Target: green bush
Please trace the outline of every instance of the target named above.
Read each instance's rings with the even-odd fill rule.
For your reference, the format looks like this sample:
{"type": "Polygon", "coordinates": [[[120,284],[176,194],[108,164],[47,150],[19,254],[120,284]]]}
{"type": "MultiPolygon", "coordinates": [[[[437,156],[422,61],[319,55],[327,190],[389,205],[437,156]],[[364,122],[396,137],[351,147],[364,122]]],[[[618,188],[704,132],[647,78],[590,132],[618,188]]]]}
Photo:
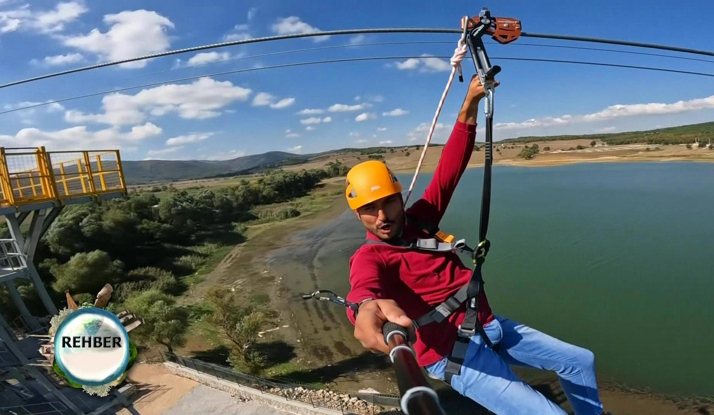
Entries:
{"type": "Polygon", "coordinates": [[[296,217],[300,215],[300,211],[292,207],[279,207],[277,208],[261,210],[258,214],[259,219],[264,220],[266,219],[278,221],[296,217]]]}
{"type": "Polygon", "coordinates": [[[686,143],[686,148],[688,149],[692,149],[692,146],[689,142],[687,145],[686,143]]]}
{"type": "Polygon", "coordinates": [[[183,268],[195,271],[201,268],[205,263],[205,258],[199,255],[192,254],[190,255],[184,255],[179,257],[174,260],[174,265],[183,268]]]}
{"type": "Polygon", "coordinates": [[[530,148],[527,144],[519,153],[518,156],[527,160],[534,158],[539,152],[540,150],[538,144],[533,144],[530,148]]]}
{"type": "Polygon", "coordinates": [[[56,264],[51,267],[50,272],[55,276],[56,280],[53,284],[53,288],[60,293],[68,290],[73,292],[88,293],[98,292],[107,282],[113,284],[121,280],[123,276],[123,263],[118,260],[112,261],[107,253],[99,250],[97,250],[87,253],[80,253],[76,254],[66,263],[61,265],[56,264]]]}
{"type": "Polygon", "coordinates": [[[576,149],[579,150],[585,149],[585,147],[581,145],[577,145],[576,149]]]}
{"type": "Polygon", "coordinates": [[[72,296],[75,303],[81,306],[82,305],[86,303],[93,304],[96,297],[96,293],[95,295],[88,293],[83,293],[75,295],[72,296]]]}
{"type": "Polygon", "coordinates": [[[173,347],[179,346],[185,343],[185,333],[188,326],[189,313],[185,308],[176,306],[174,298],[157,290],[148,290],[129,297],[126,302],[127,309],[144,319],[144,324],[134,331],[138,337],[164,345],[169,352],[173,352],[173,347]]]}
{"type": "Polygon", "coordinates": [[[551,147],[549,146],[547,146],[542,149],[545,151],[550,151],[551,149],[551,147]]]}

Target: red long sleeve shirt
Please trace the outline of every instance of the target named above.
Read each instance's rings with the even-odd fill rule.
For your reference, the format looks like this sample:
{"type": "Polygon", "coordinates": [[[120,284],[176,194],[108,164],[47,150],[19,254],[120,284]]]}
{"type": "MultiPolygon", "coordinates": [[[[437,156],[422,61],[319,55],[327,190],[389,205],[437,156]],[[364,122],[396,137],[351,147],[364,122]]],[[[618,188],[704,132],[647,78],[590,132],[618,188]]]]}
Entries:
{"type": "MultiPolygon", "coordinates": [[[[444,301],[469,282],[471,270],[463,264],[455,252],[438,253],[409,250],[384,244],[365,244],[360,247],[350,259],[350,279],[351,289],[346,299],[355,303],[367,298],[392,299],[403,309],[409,318],[416,319],[444,301]]],[[[457,121],[442,154],[434,175],[422,197],[406,210],[409,215],[438,225],[446,210],[449,202],[473,152],[476,126],[463,123],[457,121]]],[[[463,305],[441,324],[432,323],[417,330],[417,338],[414,347],[418,363],[422,366],[433,364],[451,353],[457,334],[457,328],[465,316],[465,306],[463,305]]],[[[483,288],[479,298],[479,320],[485,325],[492,320],[493,316],[483,288]]],[[[410,241],[418,237],[429,237],[408,223],[403,232],[403,238],[410,241]]],[[[354,325],[354,313],[348,309],[348,316],[354,325]]],[[[379,239],[372,234],[367,232],[367,239],[379,239]]]]}

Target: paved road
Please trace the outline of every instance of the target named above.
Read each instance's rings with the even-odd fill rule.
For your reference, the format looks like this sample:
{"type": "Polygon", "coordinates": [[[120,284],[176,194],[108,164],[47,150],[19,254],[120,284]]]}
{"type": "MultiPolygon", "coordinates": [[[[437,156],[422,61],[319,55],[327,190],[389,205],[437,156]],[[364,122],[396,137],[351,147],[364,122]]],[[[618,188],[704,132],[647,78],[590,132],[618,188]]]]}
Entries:
{"type": "Polygon", "coordinates": [[[263,406],[253,402],[239,402],[228,393],[202,385],[198,385],[171,407],[165,410],[162,414],[169,415],[204,414],[227,415],[288,415],[288,413],[275,409],[263,406]]]}

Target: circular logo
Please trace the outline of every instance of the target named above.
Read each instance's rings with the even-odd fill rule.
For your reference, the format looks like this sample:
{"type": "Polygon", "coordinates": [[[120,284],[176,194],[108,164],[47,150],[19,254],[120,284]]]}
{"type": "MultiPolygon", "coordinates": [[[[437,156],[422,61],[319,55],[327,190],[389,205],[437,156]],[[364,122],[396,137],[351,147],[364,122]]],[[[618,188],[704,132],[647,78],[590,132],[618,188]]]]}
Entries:
{"type": "Polygon", "coordinates": [[[100,386],[111,382],[122,376],[129,362],[129,341],[128,334],[118,318],[110,312],[99,308],[90,307],[77,310],[69,315],[57,329],[54,340],[56,362],[69,379],[77,383],[88,386],[100,386]]]}

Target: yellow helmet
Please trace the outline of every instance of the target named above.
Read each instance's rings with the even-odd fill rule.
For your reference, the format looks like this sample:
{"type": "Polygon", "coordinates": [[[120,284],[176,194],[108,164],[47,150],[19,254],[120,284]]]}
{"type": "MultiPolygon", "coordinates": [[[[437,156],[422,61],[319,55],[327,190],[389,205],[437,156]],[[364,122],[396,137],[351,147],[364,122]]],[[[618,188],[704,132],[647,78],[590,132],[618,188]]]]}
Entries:
{"type": "Polygon", "coordinates": [[[389,170],[385,164],[379,161],[374,160],[361,163],[353,167],[347,174],[345,194],[349,205],[353,211],[376,200],[395,194],[402,192],[402,187],[395,175],[389,170]]]}

